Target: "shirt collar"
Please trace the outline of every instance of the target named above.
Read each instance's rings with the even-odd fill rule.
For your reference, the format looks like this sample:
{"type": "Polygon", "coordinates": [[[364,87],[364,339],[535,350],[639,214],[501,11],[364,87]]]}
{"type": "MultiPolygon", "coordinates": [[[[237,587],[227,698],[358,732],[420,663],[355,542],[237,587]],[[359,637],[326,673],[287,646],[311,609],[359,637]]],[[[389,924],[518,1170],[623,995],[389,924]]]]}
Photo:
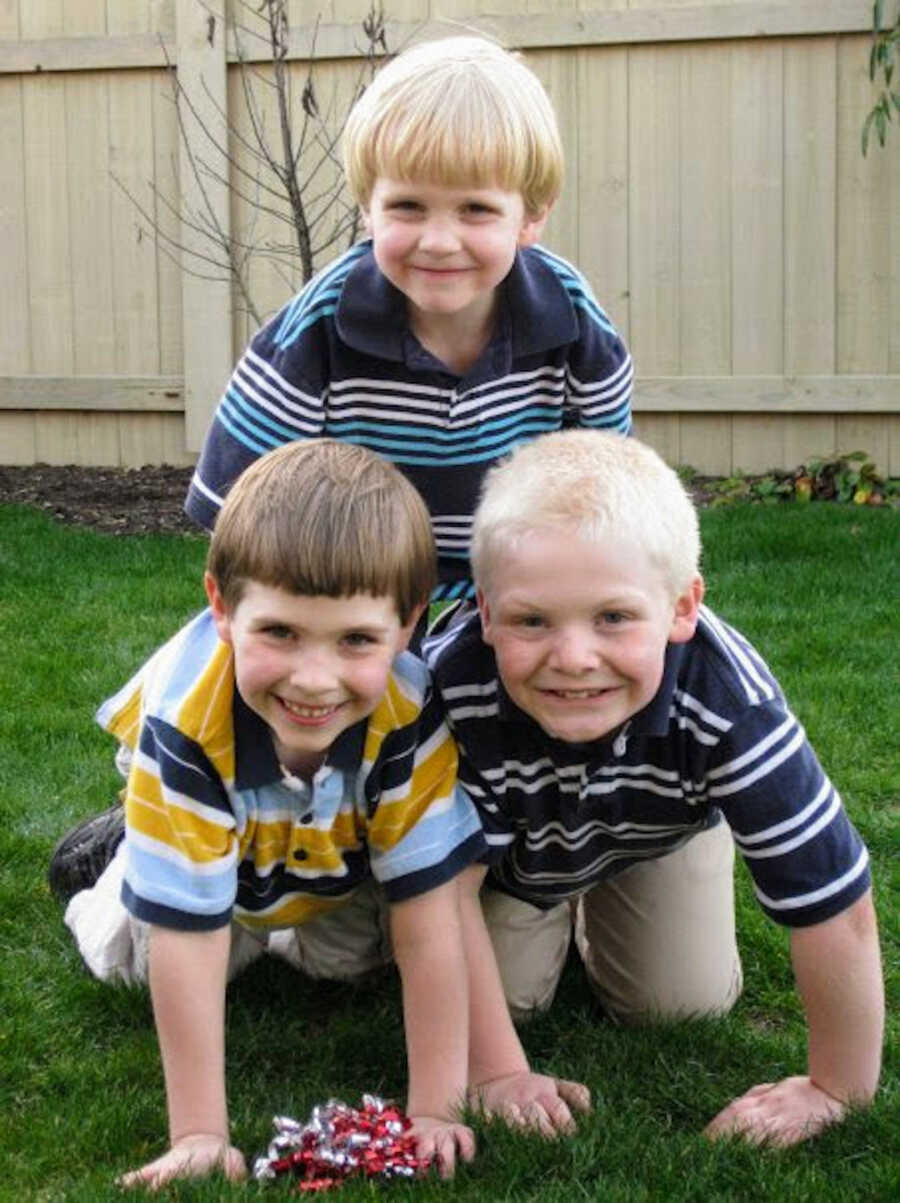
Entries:
{"type": "MultiPolygon", "coordinates": [[[[488,360],[492,375],[510,371],[512,359],[528,354],[540,353],[576,340],[579,327],[572,302],[559,277],[536,249],[518,250],[508,277],[501,283],[501,315],[496,335],[478,363],[488,360]]],[[[405,296],[379,271],[370,243],[348,273],[337,306],[335,319],[338,335],[352,349],[384,359],[402,363],[415,370],[440,368],[438,361],[422,348],[409,329],[405,296]]]]}
{"type": "MultiPolygon", "coordinates": [[[[260,788],[281,781],[283,777],[282,769],[275,751],[269,727],[244,701],[239,692],[235,689],[233,705],[235,748],[235,786],[238,790],[260,788]]],[[[343,731],[328,750],[324,765],[346,772],[354,770],[361,764],[368,723],[367,717],[343,731]]]]}

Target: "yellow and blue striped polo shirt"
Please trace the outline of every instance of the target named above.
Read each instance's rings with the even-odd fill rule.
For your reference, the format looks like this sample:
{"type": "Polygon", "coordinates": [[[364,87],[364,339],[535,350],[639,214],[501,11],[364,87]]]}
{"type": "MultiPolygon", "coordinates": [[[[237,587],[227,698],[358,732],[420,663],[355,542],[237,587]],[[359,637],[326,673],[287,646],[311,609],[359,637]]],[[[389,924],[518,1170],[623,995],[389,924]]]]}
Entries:
{"type": "Polygon", "coordinates": [[[457,753],[433,692],[427,668],[407,652],[395,659],[384,696],[369,718],[343,732],[310,783],[288,776],[278,762],[268,727],[243,701],[235,686],[232,649],[219,639],[208,609],[178,631],[96,715],[101,725],[134,750],[126,794],[127,861],[122,900],[134,915],[155,924],[189,930],[213,929],[235,919],[248,926],[281,927],[299,924],[341,903],[371,874],[382,884],[390,902],[407,899],[443,883],[484,853],[486,847],[475,808],[457,784],[457,753]]]}

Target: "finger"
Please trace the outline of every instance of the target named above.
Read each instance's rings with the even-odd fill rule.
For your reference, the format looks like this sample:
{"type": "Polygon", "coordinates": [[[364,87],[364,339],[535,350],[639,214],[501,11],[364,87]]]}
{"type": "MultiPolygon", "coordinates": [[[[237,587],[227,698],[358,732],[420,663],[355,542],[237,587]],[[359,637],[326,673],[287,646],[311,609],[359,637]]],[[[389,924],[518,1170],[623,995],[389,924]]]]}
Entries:
{"type": "Polygon", "coordinates": [[[554,1125],[545,1107],[536,1101],[532,1101],[526,1108],[524,1114],[525,1123],[529,1129],[538,1131],[545,1139],[556,1139],[560,1134],[554,1125]]]}
{"type": "Polygon", "coordinates": [[[438,1165],[440,1177],[445,1180],[454,1177],[455,1167],[456,1143],[451,1134],[441,1133],[436,1140],[436,1158],[438,1165]]]}
{"type": "Polygon", "coordinates": [[[460,1125],[455,1130],[456,1136],[456,1140],[460,1155],[463,1161],[467,1162],[471,1162],[475,1156],[476,1148],[476,1142],[474,1134],[471,1129],[464,1125],[460,1125]]]}
{"type": "Polygon", "coordinates": [[[587,1112],[591,1107],[591,1092],[584,1084],[572,1081],[560,1079],[555,1079],[556,1088],[560,1097],[570,1106],[580,1111],[587,1112]]]}
{"type": "Polygon", "coordinates": [[[513,1102],[509,1102],[502,1104],[499,1110],[494,1112],[494,1114],[499,1114],[507,1125],[514,1128],[518,1128],[527,1127],[527,1120],[520,1105],[513,1102]]]}
{"type": "Polygon", "coordinates": [[[234,1147],[229,1147],[226,1152],[223,1159],[223,1170],[227,1178],[232,1181],[239,1181],[244,1179],[247,1175],[246,1163],[243,1155],[239,1150],[234,1147]]]}
{"type": "Polygon", "coordinates": [[[560,1096],[545,1104],[545,1110],[554,1129],[557,1134],[570,1134],[576,1129],[575,1121],[565,1101],[560,1096]]]}

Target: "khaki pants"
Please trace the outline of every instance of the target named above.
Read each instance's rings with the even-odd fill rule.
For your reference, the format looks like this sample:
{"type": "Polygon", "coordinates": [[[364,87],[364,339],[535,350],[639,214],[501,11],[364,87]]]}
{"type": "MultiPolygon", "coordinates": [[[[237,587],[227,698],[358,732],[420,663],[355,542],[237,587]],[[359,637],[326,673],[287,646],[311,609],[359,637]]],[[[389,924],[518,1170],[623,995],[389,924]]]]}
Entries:
{"type": "MultiPolygon", "coordinates": [[[[354,981],[389,963],[392,959],[386,899],[372,879],[359,888],[349,900],[338,908],[295,928],[271,931],[244,927],[239,922],[232,922],[228,981],[265,952],[280,957],[313,978],[354,981]]],[[[129,984],[145,983],[147,979],[150,924],[133,917],[119,899],[125,864],[125,844],[123,840],[113,860],[92,888],[78,893],[70,901],[64,917],[88,969],[101,980],[129,984]]]]}
{"type": "Polygon", "coordinates": [[[723,821],[666,856],[637,864],[592,888],[573,904],[565,903],[547,912],[495,891],[484,891],[483,907],[512,1015],[518,1019],[550,1007],[567,954],[573,926],[576,943],[592,986],[606,1009],[622,1021],[723,1014],[731,1008],[742,990],[742,973],[735,935],[733,873],[734,849],[729,829],[723,821]]]}

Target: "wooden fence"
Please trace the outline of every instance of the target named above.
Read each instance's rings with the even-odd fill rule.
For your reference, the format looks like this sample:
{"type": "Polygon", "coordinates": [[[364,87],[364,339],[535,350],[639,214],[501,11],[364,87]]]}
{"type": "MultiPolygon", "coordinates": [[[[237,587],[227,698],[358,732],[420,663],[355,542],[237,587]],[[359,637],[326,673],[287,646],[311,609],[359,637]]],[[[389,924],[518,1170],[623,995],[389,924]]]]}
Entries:
{"type": "MultiPolygon", "coordinates": [[[[673,461],[712,473],[794,466],[809,455],[863,448],[894,476],[900,473],[900,132],[862,158],[858,134],[872,97],[867,72],[871,7],[867,0],[708,3],[650,0],[385,0],[391,49],[410,39],[476,28],[522,50],[549,89],[560,117],[568,164],[565,188],[544,241],[580,266],[633,349],[638,376],[635,405],[638,431],[673,461]]],[[[245,129],[233,35],[214,0],[0,0],[0,408],[0,463],[191,463],[231,365],[253,329],[227,284],[185,271],[140,219],[127,190],[176,241],[191,242],[192,230],[178,226],[179,186],[190,194],[165,61],[178,63],[180,79],[213,124],[222,110],[245,129]]],[[[323,14],[317,38],[319,92],[345,93],[358,68],[364,0],[294,0],[291,6],[291,71],[302,81],[314,14],[323,14]]],[[[290,294],[291,282],[262,263],[254,274],[254,297],[270,313],[290,294]]],[[[223,222],[245,229],[251,207],[213,179],[206,182],[223,222]]]]}

